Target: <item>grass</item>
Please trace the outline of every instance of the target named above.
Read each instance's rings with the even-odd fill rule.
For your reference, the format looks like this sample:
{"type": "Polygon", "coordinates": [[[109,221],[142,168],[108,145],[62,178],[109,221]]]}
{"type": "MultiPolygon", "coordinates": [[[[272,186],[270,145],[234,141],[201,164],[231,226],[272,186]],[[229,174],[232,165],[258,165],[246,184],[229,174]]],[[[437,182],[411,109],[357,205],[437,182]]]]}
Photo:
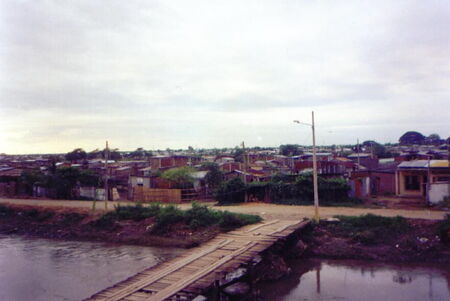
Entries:
{"type": "Polygon", "coordinates": [[[402,233],[410,229],[410,225],[406,219],[400,216],[392,217],[385,217],[372,214],[367,214],[360,216],[336,216],[341,222],[333,226],[335,226],[341,235],[353,238],[356,241],[366,244],[372,244],[390,241],[402,233]]]}
{"type": "Polygon", "coordinates": [[[140,221],[152,217],[156,220],[152,228],[152,233],[161,234],[168,232],[173,225],[178,224],[186,225],[193,230],[214,226],[218,226],[223,230],[231,230],[246,225],[256,223],[262,220],[261,217],[254,215],[231,213],[227,211],[222,211],[212,210],[205,206],[194,202],[191,209],[184,211],[173,205],[164,206],[159,204],[153,204],[149,206],[143,206],[140,204],[133,206],[116,206],[115,210],[104,215],[92,224],[98,228],[111,229],[116,221],[129,220],[140,221]]]}

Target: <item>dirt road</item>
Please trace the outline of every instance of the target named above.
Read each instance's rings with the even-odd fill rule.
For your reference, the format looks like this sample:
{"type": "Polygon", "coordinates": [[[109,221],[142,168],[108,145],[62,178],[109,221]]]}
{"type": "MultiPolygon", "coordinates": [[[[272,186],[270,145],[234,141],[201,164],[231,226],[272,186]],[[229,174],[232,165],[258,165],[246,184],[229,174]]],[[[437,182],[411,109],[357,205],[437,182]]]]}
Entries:
{"type": "MultiPolygon", "coordinates": [[[[221,210],[225,210],[239,213],[256,214],[260,215],[266,219],[275,219],[296,220],[306,217],[311,218],[314,213],[314,207],[310,206],[297,206],[279,205],[263,203],[247,203],[243,204],[230,206],[215,206],[214,209],[221,210]]],[[[359,208],[337,207],[320,207],[320,217],[331,217],[335,215],[360,215],[368,213],[385,216],[393,216],[400,215],[409,218],[432,219],[434,220],[443,219],[445,215],[450,213],[445,211],[426,210],[386,209],[371,209],[359,208]]],[[[47,206],[51,207],[53,206],[71,208],[83,208],[90,209],[93,205],[93,201],[57,200],[14,199],[0,198],[0,203],[8,203],[22,205],[28,205],[47,206]]],[[[96,201],[96,211],[104,210],[105,206],[103,201],[96,201]]],[[[108,210],[112,210],[120,202],[108,202],[108,210]]],[[[191,204],[179,204],[178,206],[183,209],[189,208],[191,204]]],[[[119,204],[133,204],[129,202],[122,202],[119,204]]],[[[213,205],[211,202],[207,205],[213,205]]]]}

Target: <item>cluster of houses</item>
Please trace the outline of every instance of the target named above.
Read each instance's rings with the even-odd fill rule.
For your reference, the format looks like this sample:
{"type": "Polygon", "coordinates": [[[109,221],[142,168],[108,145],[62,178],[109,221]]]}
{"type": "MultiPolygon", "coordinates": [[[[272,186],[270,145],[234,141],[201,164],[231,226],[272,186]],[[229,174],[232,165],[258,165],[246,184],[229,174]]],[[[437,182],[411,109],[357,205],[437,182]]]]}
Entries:
{"type": "MultiPolygon", "coordinates": [[[[173,189],[173,183],[160,177],[161,173],[172,168],[189,166],[193,168],[192,175],[194,181],[192,190],[200,194],[209,191],[205,180],[208,170],[202,168],[204,162],[215,162],[222,172],[226,181],[239,176],[245,183],[269,181],[276,174],[296,175],[311,172],[313,167],[313,157],[311,149],[303,148],[300,155],[292,156],[281,155],[278,148],[273,149],[245,151],[238,160],[232,150],[222,152],[218,154],[183,152],[160,153],[141,160],[110,160],[106,162],[102,159],[85,160],[78,162],[69,162],[62,160],[56,163],[46,156],[14,156],[0,155],[0,196],[14,196],[20,194],[18,182],[24,170],[37,169],[47,173],[52,163],[57,168],[64,166],[88,169],[108,179],[108,187],[112,190],[107,194],[109,199],[132,199],[137,186],[152,189],[173,189]]],[[[368,149],[355,149],[321,150],[317,151],[318,171],[320,176],[330,178],[340,177],[347,180],[351,188],[351,196],[363,199],[372,196],[395,196],[416,199],[435,204],[450,195],[450,146],[446,143],[438,145],[393,146],[389,149],[395,156],[382,159],[378,158],[368,149]]],[[[79,196],[99,199],[107,197],[101,188],[79,187],[79,196]]],[[[43,196],[38,189],[34,196],[43,196]]]]}

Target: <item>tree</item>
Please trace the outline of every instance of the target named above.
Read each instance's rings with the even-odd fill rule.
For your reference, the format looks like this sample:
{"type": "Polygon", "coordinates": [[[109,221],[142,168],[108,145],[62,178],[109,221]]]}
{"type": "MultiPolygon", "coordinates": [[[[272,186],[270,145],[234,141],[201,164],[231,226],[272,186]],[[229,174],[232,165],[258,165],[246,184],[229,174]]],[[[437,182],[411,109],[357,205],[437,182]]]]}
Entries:
{"type": "Polygon", "coordinates": [[[208,162],[203,164],[202,165],[202,169],[207,170],[208,172],[205,177],[205,181],[207,185],[211,188],[215,188],[219,186],[222,182],[224,177],[222,172],[219,167],[216,163],[208,162]]]}
{"type": "Polygon", "coordinates": [[[178,168],[174,168],[167,170],[162,173],[161,178],[168,180],[175,184],[176,188],[190,188],[194,182],[194,178],[192,176],[192,172],[196,171],[191,167],[180,167],[178,168]]]}
{"type": "MultiPolygon", "coordinates": [[[[122,156],[117,148],[113,149],[110,149],[108,152],[108,160],[113,160],[117,161],[123,158],[122,157],[122,156]]],[[[102,158],[105,159],[105,157],[106,147],[102,152],[102,158]]]]}
{"type": "Polygon", "coordinates": [[[380,158],[382,158],[389,157],[389,153],[387,153],[386,148],[384,145],[380,144],[375,141],[371,140],[370,140],[362,142],[362,145],[370,149],[371,153],[376,156],[380,158]]]}
{"type": "Polygon", "coordinates": [[[45,182],[45,175],[39,170],[24,170],[21,175],[19,179],[19,181],[22,186],[27,194],[31,195],[33,192],[33,186],[37,184],[40,184],[45,182]]]}
{"type": "Polygon", "coordinates": [[[130,153],[130,156],[134,159],[144,159],[146,156],[146,151],[141,147],[138,148],[134,151],[130,153]]]}
{"type": "Polygon", "coordinates": [[[55,193],[56,198],[70,199],[75,197],[73,189],[79,184],[85,186],[91,186],[98,187],[100,180],[100,176],[91,171],[87,170],[82,170],[78,168],[72,167],[65,167],[57,169],[55,173],[49,176],[47,183],[47,187],[53,190],[55,193]]]}
{"type": "Polygon", "coordinates": [[[420,145],[424,143],[425,137],[425,136],[418,132],[414,131],[408,131],[399,138],[399,141],[400,145],[413,145],[417,144],[420,145]]]}
{"type": "Polygon", "coordinates": [[[440,144],[441,140],[441,139],[439,135],[435,133],[431,134],[426,138],[426,140],[427,144],[438,145],[440,144]]]}
{"type": "Polygon", "coordinates": [[[245,191],[246,187],[242,180],[238,177],[237,177],[221,184],[216,193],[216,198],[220,204],[228,204],[233,203],[244,202],[245,198],[245,191]]]}
{"type": "Polygon", "coordinates": [[[284,145],[280,145],[280,154],[286,156],[294,156],[299,155],[302,153],[299,149],[299,146],[296,144],[288,144],[284,145]]]}
{"type": "Polygon", "coordinates": [[[75,149],[71,152],[67,153],[65,157],[68,161],[74,162],[79,160],[83,160],[87,158],[87,155],[85,151],[81,148],[76,148],[78,149],[75,149]]]}

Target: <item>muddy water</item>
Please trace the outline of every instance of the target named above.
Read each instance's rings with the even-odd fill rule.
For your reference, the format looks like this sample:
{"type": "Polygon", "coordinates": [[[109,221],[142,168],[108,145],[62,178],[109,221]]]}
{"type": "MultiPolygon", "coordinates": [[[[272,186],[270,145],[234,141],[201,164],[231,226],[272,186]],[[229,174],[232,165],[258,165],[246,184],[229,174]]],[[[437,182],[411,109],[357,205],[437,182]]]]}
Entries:
{"type": "Polygon", "coordinates": [[[298,260],[290,263],[292,270],[291,275],[279,281],[272,283],[265,283],[259,287],[264,300],[286,301],[301,300],[374,300],[413,301],[450,300],[450,272],[449,267],[430,265],[408,264],[384,264],[361,261],[298,260]]]}
{"type": "Polygon", "coordinates": [[[177,249],[129,246],[121,246],[101,243],[85,242],[64,242],[41,239],[29,239],[12,236],[0,236],[0,300],[22,301],[35,300],[49,301],[54,300],[80,300],[90,296],[98,291],[130,276],[148,267],[152,266],[181,254],[183,250],[177,249]]]}

